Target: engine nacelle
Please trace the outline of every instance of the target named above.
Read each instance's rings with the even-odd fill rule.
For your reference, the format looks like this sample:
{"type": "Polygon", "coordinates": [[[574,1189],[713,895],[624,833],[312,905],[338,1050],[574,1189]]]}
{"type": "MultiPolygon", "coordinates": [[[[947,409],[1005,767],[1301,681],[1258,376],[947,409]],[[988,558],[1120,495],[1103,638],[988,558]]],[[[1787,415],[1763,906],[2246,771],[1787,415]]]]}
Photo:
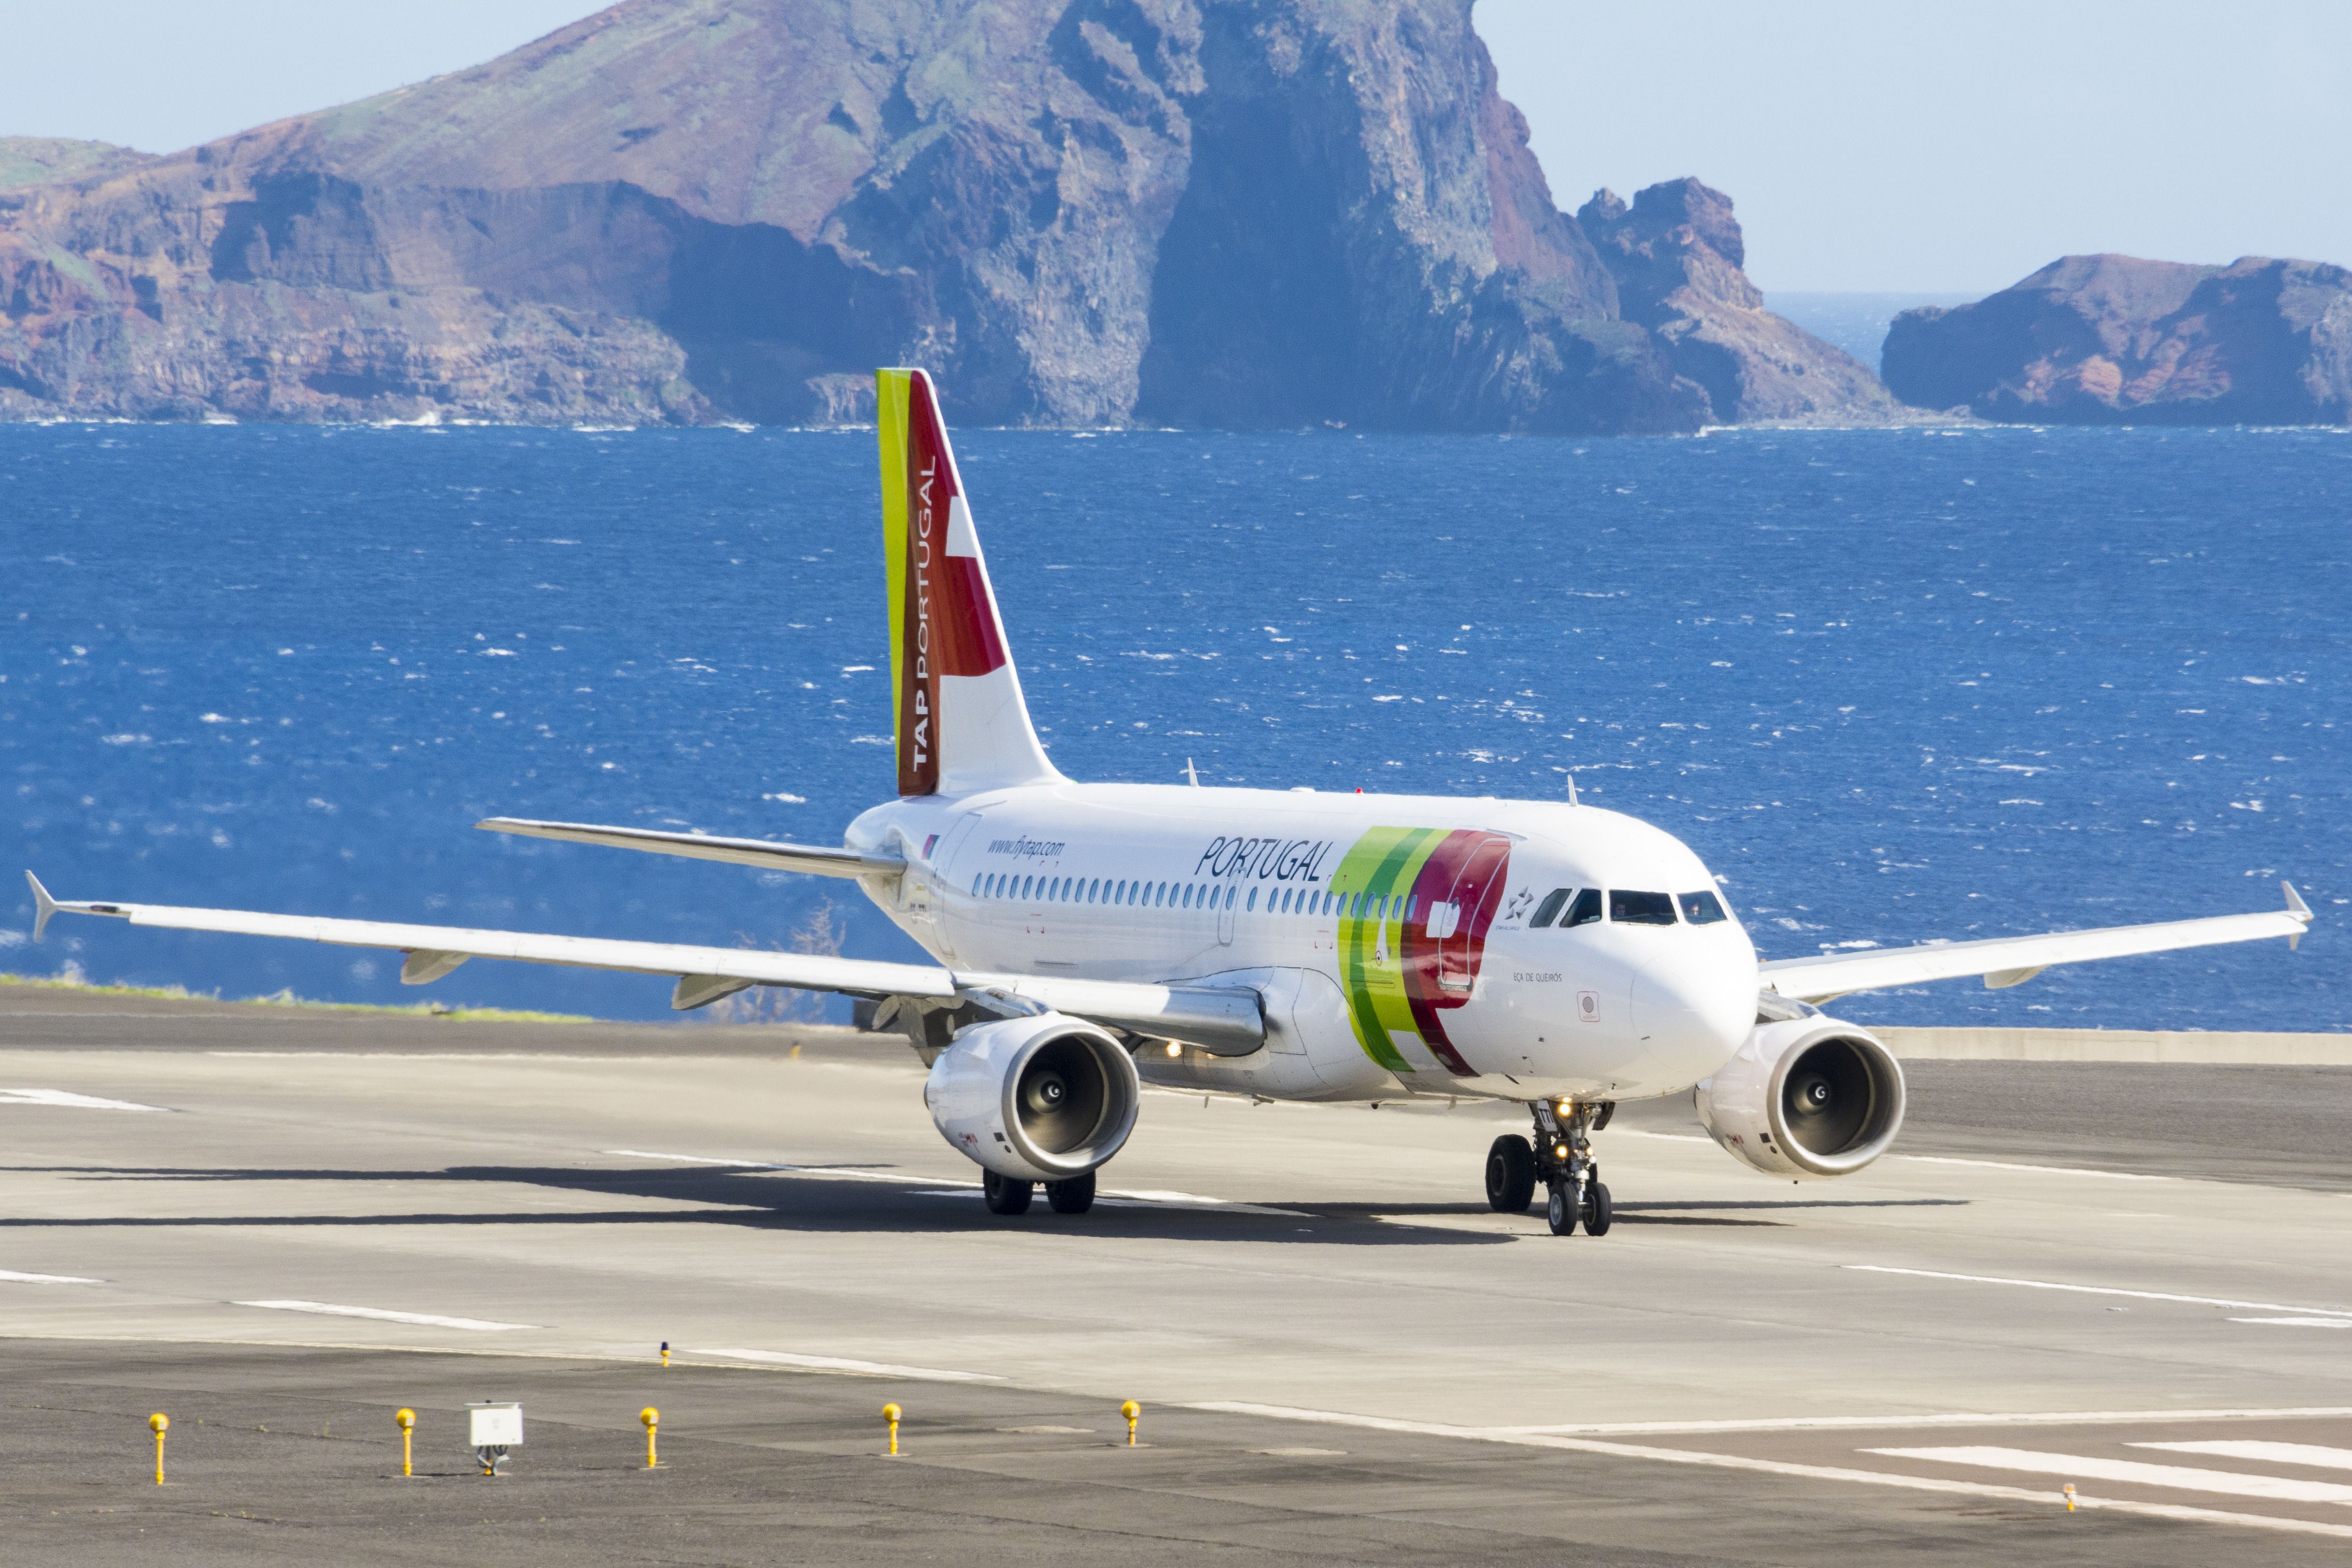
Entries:
{"type": "Polygon", "coordinates": [[[1097,1026],[1062,1015],[1050,1013],[979,1024],[963,1029],[934,1061],[924,1097],[939,1130],[950,1145],[990,1171],[1015,1180],[1056,1181],[1083,1175],[1117,1154],[1134,1127],[1139,1106],[1140,1083],[1131,1058],[1113,1037],[1097,1026]]]}
{"type": "Polygon", "coordinates": [[[1870,1163],[1890,1146],[1903,1121],[1906,1093],[1901,1068],[1886,1047],[1866,1031],[1805,1008],[1802,1015],[1758,1024],[1734,1059],[1696,1088],[1696,1104],[1701,1123],[1724,1149],[1754,1169],[1770,1175],[1801,1180],[1846,1175],[1870,1163]]]}

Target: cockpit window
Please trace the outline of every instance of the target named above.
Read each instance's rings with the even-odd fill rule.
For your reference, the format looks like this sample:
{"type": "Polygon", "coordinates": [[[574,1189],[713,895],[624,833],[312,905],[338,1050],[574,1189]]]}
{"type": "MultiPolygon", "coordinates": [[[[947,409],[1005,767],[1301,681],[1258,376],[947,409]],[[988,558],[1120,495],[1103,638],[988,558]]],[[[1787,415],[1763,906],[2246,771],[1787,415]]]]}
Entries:
{"type": "Polygon", "coordinates": [[[1600,921],[1602,917],[1602,902],[1601,889],[1587,889],[1579,893],[1567,913],[1559,922],[1560,929],[1567,929],[1600,921]]]}
{"type": "Polygon", "coordinates": [[[1572,889],[1563,888],[1555,889],[1546,896],[1537,908],[1529,922],[1529,929],[1541,929],[1549,927],[1570,897],[1572,889]]]}
{"type": "Polygon", "coordinates": [[[1674,899],[1662,892],[1633,891],[1612,889],[1607,894],[1612,922],[1658,925],[1676,924],[1674,899]]]}
{"type": "Polygon", "coordinates": [[[1716,893],[1708,889],[1680,895],[1678,900],[1685,921],[1694,925],[1719,922],[1728,918],[1716,893]]]}

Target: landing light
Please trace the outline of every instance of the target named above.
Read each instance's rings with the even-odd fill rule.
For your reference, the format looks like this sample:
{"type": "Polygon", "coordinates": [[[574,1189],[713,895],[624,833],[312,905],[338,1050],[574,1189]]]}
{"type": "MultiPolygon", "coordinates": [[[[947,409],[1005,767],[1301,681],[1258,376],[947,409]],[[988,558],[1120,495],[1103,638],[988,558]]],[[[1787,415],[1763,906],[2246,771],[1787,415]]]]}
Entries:
{"type": "Polygon", "coordinates": [[[1168,1057],[1173,1058],[1181,1056],[1182,1047],[1179,1042],[1171,1041],[1166,1044],[1165,1052],[1168,1057]]]}

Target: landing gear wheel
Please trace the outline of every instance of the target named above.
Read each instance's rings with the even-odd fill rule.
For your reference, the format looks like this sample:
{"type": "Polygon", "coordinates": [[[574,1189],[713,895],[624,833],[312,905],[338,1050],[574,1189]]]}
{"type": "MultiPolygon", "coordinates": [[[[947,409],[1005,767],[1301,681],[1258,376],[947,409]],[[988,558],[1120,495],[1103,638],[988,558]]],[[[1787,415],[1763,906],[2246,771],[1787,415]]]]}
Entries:
{"type": "Polygon", "coordinates": [[[1524,1214],[1530,1207],[1536,1181],[1535,1162],[1532,1146],[1527,1138],[1513,1133],[1497,1137],[1490,1146],[1485,1171],[1486,1193],[1491,1209],[1502,1213],[1524,1214]]]}
{"type": "Polygon", "coordinates": [[[1554,1183],[1549,1187],[1547,1212],[1547,1217],[1551,1233],[1556,1236],[1566,1237],[1573,1234],[1579,1218],[1578,1207],[1571,1191],[1565,1184],[1554,1183]]]}
{"type": "Polygon", "coordinates": [[[1057,1214],[1075,1215],[1087,1213],[1096,1198],[1096,1175],[1090,1172],[1081,1176],[1045,1183],[1045,1190],[1050,1207],[1057,1214]]]}
{"type": "Polygon", "coordinates": [[[986,1206],[991,1213],[1005,1215],[1017,1215],[1026,1213],[1033,1201],[1034,1186],[1034,1182],[1005,1177],[988,1171],[983,1177],[983,1194],[986,1206]]]}
{"type": "Polygon", "coordinates": [[[1586,1233],[1591,1237],[1598,1237],[1606,1235],[1613,1222],[1613,1209],[1609,1188],[1595,1181],[1588,1186],[1582,1218],[1586,1233]]]}

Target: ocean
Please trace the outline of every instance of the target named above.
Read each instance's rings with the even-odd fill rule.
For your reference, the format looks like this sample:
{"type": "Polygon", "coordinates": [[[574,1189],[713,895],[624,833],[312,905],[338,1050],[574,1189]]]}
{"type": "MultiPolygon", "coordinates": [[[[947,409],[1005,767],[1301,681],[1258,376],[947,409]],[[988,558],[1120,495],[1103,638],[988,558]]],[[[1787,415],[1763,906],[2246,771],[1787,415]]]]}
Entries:
{"type": "MultiPolygon", "coordinates": [[[[1836,1011],[1861,1023],[2343,1030],[2352,767],[2352,436],[2344,432],[2011,429],[1729,432],[1674,440],[962,431],[958,446],[1032,708],[1058,765],[1076,778],[1202,782],[1559,797],[1572,770],[1583,798],[1662,825],[1707,858],[1769,956],[2271,909],[2293,878],[2319,913],[2299,952],[2274,942],[2055,970],[2014,991],[1960,982],[1848,999],[1836,1011]]],[[[893,786],[874,442],[869,433],[0,425],[0,561],[14,585],[0,664],[0,741],[18,853],[57,894],[727,944],[835,942],[851,956],[918,956],[852,887],[469,830],[488,814],[632,824],[825,843],[893,786]]],[[[425,991],[397,984],[398,955],[63,920],[37,948],[22,887],[0,936],[0,968],[209,991],[667,1017],[667,980],[478,962],[425,991]]]]}

